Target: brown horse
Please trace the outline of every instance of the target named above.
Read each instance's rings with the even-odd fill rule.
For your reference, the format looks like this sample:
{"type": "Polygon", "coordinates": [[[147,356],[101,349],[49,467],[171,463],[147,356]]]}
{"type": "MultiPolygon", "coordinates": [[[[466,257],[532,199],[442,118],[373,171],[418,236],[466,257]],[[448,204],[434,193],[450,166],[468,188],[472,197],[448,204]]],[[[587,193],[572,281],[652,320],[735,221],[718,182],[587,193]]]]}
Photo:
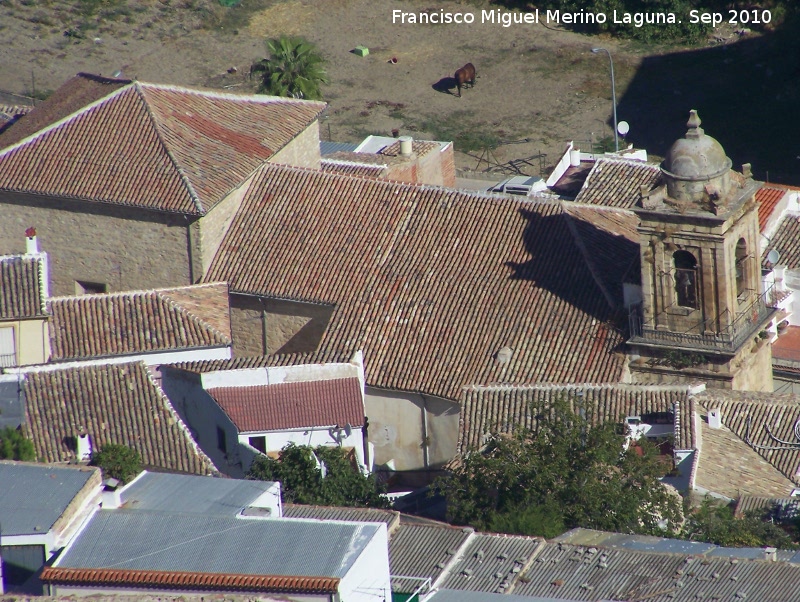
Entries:
{"type": "Polygon", "coordinates": [[[475,68],[472,63],[468,63],[455,72],[454,77],[458,91],[458,97],[461,97],[461,91],[462,87],[466,87],[468,83],[472,88],[475,84],[476,72],[475,68]]]}

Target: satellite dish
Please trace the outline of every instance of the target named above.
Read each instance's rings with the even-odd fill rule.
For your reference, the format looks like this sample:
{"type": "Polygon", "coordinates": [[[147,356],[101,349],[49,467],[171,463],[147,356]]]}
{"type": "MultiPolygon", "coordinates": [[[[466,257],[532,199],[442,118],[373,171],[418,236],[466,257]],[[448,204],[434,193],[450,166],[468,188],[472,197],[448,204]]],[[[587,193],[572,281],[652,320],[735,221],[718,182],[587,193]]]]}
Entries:
{"type": "Polygon", "coordinates": [[[771,249],[767,255],[766,259],[769,264],[773,266],[777,264],[781,257],[780,252],[775,249],[771,249]]]}
{"type": "Polygon", "coordinates": [[[352,426],[350,423],[346,423],[345,427],[344,428],[345,435],[349,438],[352,433],[352,426]]]}
{"type": "Polygon", "coordinates": [[[617,129],[618,133],[624,137],[629,132],[630,128],[629,124],[625,121],[620,121],[617,126],[617,129]]]}

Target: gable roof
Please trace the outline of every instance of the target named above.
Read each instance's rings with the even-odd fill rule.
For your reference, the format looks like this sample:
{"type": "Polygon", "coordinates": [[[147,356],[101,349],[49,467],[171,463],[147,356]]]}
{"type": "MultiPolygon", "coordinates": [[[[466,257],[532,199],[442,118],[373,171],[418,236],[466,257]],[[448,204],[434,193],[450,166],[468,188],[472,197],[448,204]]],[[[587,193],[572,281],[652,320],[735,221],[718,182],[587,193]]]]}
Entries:
{"type": "Polygon", "coordinates": [[[62,462],[75,461],[74,438],[81,433],[88,433],[94,450],[109,442],[127,446],[139,452],[143,465],[196,474],[209,474],[218,472],[212,462],[199,448],[167,398],[142,362],[123,364],[99,365],[28,372],[25,376],[26,414],[25,431],[34,443],[37,456],[47,462],[62,462]]]}
{"type": "Polygon", "coordinates": [[[17,255],[0,257],[0,320],[33,318],[46,317],[45,297],[46,284],[43,280],[45,259],[43,253],[34,255],[17,255]]]}
{"type": "Polygon", "coordinates": [[[0,461],[0,481],[3,485],[0,489],[0,522],[3,536],[32,535],[43,536],[53,529],[59,521],[67,521],[71,519],[69,510],[80,493],[94,484],[99,494],[101,480],[99,467],[71,467],[4,461],[0,461]]]}
{"type": "Polygon", "coordinates": [[[779,265],[785,266],[789,269],[795,269],[800,268],[800,215],[792,212],[787,214],[782,218],[768,244],[762,250],[762,264],[766,266],[766,258],[769,252],[774,249],[780,253],[779,265]]]}
{"type": "Polygon", "coordinates": [[[317,380],[266,385],[211,388],[206,391],[215,400],[241,433],[340,425],[363,426],[365,412],[361,386],[358,378],[343,378],[330,380],[317,380]]]}
{"type": "Polygon", "coordinates": [[[256,356],[237,357],[229,359],[203,360],[173,364],[169,367],[199,374],[228,370],[233,370],[259,368],[313,364],[340,363],[350,363],[355,352],[330,350],[311,352],[298,352],[286,354],[275,354],[256,356]]]}
{"type": "Polygon", "coordinates": [[[636,206],[641,198],[641,186],[647,186],[650,191],[661,183],[661,172],[658,166],[634,160],[626,159],[598,157],[587,177],[580,191],[576,197],[574,202],[630,209],[636,206]]]}
{"type": "Polygon", "coordinates": [[[231,345],[227,288],[225,283],[145,291],[129,291],[117,293],[54,298],[48,300],[48,308],[52,315],[50,328],[51,348],[51,361],[61,361],[147,353],[172,350],[227,346],[231,345]]]}
{"type": "Polygon", "coordinates": [[[485,444],[485,436],[491,433],[511,433],[520,428],[534,428],[536,419],[534,408],[551,403],[558,399],[567,399],[574,404],[579,399],[591,424],[600,424],[608,421],[620,422],[628,415],[642,415],[654,413],[673,413],[674,419],[675,449],[694,449],[694,435],[691,421],[690,386],[677,386],[611,384],[555,385],[523,385],[469,386],[464,389],[461,406],[458,451],[463,454],[472,449],[480,449],[485,444]]]}
{"type": "Polygon", "coordinates": [[[205,279],[229,281],[232,292],[336,305],[318,350],[363,348],[368,384],[381,388],[420,391],[457,401],[462,385],[476,382],[619,381],[623,367],[622,356],[615,352],[623,337],[607,323],[612,315],[576,247],[559,204],[337,175],[269,164],[257,174],[208,271],[205,279]],[[494,355],[506,346],[514,351],[508,363],[497,362],[494,355]]]}
{"type": "Polygon", "coordinates": [[[766,184],[758,189],[755,196],[756,200],[759,204],[758,212],[759,222],[759,229],[763,232],[773,212],[778,204],[787,192],[787,188],[774,186],[769,184],[766,184]]]}
{"type": "Polygon", "coordinates": [[[41,106],[44,114],[37,116],[36,109],[8,131],[13,134],[21,124],[28,136],[17,140],[0,153],[0,190],[24,192],[130,206],[166,212],[201,215],[213,207],[255,170],[313,122],[324,108],[324,103],[258,95],[239,95],[123,80],[100,80],[82,74],[67,83],[63,101],[41,106]],[[38,126],[42,128],[28,134],[29,129],[38,126]],[[81,100],[87,103],[76,108],[81,100]]]}
{"type": "Polygon", "coordinates": [[[386,165],[380,165],[358,162],[356,158],[350,160],[323,158],[321,161],[321,169],[326,172],[343,174],[353,176],[369,177],[380,178],[384,176],[388,169],[386,165]]]}
{"type": "MultiPolygon", "coordinates": [[[[745,447],[738,446],[742,453],[732,452],[732,462],[747,463],[751,475],[756,475],[764,470],[760,460],[765,460],[791,483],[800,484],[800,439],[796,434],[795,425],[800,419],[800,395],[769,393],[708,389],[694,398],[706,410],[720,410],[723,425],[750,449],[747,455],[743,454],[745,447]]],[[[788,495],[792,488],[786,483],[788,489],[777,493],[773,487],[763,494],[778,497],[788,495]]],[[[742,493],[759,493],[756,491],[743,489],[742,493]]],[[[711,429],[702,431],[704,436],[711,429]]]]}

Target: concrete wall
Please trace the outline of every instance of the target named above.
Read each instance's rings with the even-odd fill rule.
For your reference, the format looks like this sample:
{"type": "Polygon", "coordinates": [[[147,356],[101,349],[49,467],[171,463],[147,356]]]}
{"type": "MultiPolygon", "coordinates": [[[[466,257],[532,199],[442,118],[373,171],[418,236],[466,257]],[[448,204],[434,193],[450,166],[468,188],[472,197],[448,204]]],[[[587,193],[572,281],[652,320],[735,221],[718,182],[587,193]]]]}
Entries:
{"type": "Polygon", "coordinates": [[[376,469],[392,460],[397,472],[415,472],[423,483],[435,472],[455,456],[459,425],[459,407],[455,402],[418,394],[378,389],[367,386],[365,401],[368,420],[368,441],[374,445],[374,462],[376,469]]]}
{"type": "Polygon", "coordinates": [[[49,360],[50,352],[49,326],[47,319],[29,319],[27,320],[14,320],[0,322],[0,328],[10,327],[14,329],[14,340],[16,351],[16,365],[21,366],[44,363],[49,360]]]}
{"type": "Polygon", "coordinates": [[[51,282],[50,292],[54,296],[75,295],[77,280],[107,284],[109,291],[144,289],[191,284],[191,277],[188,223],[186,217],[102,204],[9,193],[1,193],[0,200],[0,255],[25,253],[25,230],[31,226],[36,228],[39,248],[48,253],[51,282]]]}
{"type": "Polygon", "coordinates": [[[307,167],[320,170],[321,166],[319,129],[319,124],[316,120],[289,143],[269,159],[269,162],[302,167],[307,167]]]}
{"type": "Polygon", "coordinates": [[[339,594],[342,602],[389,602],[392,598],[389,563],[387,525],[380,523],[379,530],[361,553],[341,580],[339,587],[339,594]]]}
{"type": "Polygon", "coordinates": [[[231,323],[234,345],[234,355],[238,357],[276,353],[290,353],[316,350],[334,309],[333,306],[260,298],[232,293],[230,297],[231,307],[231,323]]]}

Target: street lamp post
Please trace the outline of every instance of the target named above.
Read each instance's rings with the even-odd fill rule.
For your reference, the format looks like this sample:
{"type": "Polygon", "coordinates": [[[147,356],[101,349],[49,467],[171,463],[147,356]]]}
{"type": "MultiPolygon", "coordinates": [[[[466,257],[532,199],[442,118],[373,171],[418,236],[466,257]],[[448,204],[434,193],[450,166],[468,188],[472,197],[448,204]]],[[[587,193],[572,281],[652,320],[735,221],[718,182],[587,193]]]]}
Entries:
{"type": "Polygon", "coordinates": [[[608,56],[610,64],[610,71],[612,94],[613,120],[615,147],[615,152],[619,152],[618,124],[617,119],[617,106],[615,85],[614,69],[612,55],[608,49],[599,47],[595,48],[592,48],[591,52],[597,54],[604,51],[608,56]]]}

